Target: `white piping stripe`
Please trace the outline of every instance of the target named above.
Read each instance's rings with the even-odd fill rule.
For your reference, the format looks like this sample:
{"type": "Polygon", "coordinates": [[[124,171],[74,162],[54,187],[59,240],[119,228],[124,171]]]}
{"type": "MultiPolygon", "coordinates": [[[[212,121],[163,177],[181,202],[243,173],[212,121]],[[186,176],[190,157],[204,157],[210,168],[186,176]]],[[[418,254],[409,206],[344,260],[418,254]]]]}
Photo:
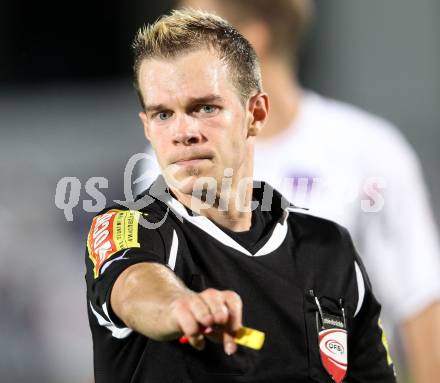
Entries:
{"type": "Polygon", "coordinates": [[[115,261],[123,259],[127,259],[129,258],[124,258],[125,254],[131,249],[126,249],[121,255],[115,258],[108,261],[103,265],[101,269],[100,274],[103,274],[105,270],[109,267],[109,265],[115,261]]]}
{"type": "Polygon", "coordinates": [[[188,221],[196,226],[227,246],[235,249],[249,256],[253,255],[247,250],[230,237],[223,231],[207,218],[201,215],[195,216],[189,215],[184,206],[180,202],[173,198],[167,201],[167,202],[172,211],[179,215],[183,217],[188,221]]]}
{"type": "Polygon", "coordinates": [[[284,220],[284,224],[277,223],[275,228],[270,238],[266,243],[254,256],[260,256],[268,254],[276,250],[284,241],[286,237],[288,229],[288,225],[287,225],[284,220]]]}
{"type": "Polygon", "coordinates": [[[169,258],[167,263],[169,267],[173,270],[175,269],[176,261],[177,258],[178,244],[179,243],[177,234],[175,230],[173,230],[173,235],[169,258]]]}
{"type": "Polygon", "coordinates": [[[355,266],[356,278],[358,290],[358,300],[356,310],[354,316],[356,316],[360,310],[362,306],[365,294],[365,285],[361,270],[357,262],[355,262],[355,266]]]}
{"type": "MultiPolygon", "coordinates": [[[[132,332],[132,330],[128,328],[118,328],[112,321],[108,320],[107,320],[96,311],[93,307],[92,303],[90,301],[90,307],[93,313],[97,319],[99,324],[100,325],[107,328],[112,334],[112,336],[118,339],[122,339],[128,337],[132,332]]],[[[105,302],[102,307],[104,312],[109,319],[109,316],[107,308],[105,302]]]]}
{"type": "Polygon", "coordinates": [[[204,216],[199,215],[197,216],[191,216],[180,202],[173,198],[170,198],[167,203],[171,210],[176,214],[185,218],[185,219],[225,245],[234,249],[248,256],[260,256],[268,254],[278,248],[283,242],[287,234],[288,229],[286,221],[289,213],[285,210],[280,224],[278,222],[271,236],[264,246],[255,254],[251,253],[228,235],[210,220],[204,216]]]}

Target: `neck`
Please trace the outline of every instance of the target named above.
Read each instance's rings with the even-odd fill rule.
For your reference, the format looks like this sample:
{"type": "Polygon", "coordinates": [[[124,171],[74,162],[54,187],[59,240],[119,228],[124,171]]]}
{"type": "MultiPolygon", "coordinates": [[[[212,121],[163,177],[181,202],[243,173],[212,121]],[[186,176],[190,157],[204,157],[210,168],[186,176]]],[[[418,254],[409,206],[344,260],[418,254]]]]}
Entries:
{"type": "Polygon", "coordinates": [[[172,189],[173,193],[180,202],[188,208],[197,213],[206,217],[217,224],[233,231],[246,231],[250,229],[251,225],[252,213],[250,208],[250,204],[252,200],[252,183],[250,182],[244,187],[238,188],[234,179],[230,188],[224,187],[219,190],[212,190],[208,191],[204,190],[201,194],[201,198],[191,195],[185,194],[176,189],[172,189]]]}
{"type": "Polygon", "coordinates": [[[296,78],[291,68],[283,61],[270,57],[262,58],[261,70],[264,81],[264,89],[269,94],[270,100],[270,111],[267,123],[258,136],[259,140],[269,139],[285,131],[290,125],[292,121],[296,116],[299,108],[300,98],[300,89],[296,78]]]}
{"type": "Polygon", "coordinates": [[[225,177],[216,184],[220,186],[214,190],[204,191],[201,193],[183,193],[177,189],[171,188],[177,199],[185,206],[195,212],[208,218],[216,224],[227,228],[233,231],[246,231],[250,229],[252,220],[252,212],[250,208],[252,200],[253,188],[252,176],[254,143],[255,137],[248,137],[249,142],[247,156],[248,159],[242,167],[233,173],[232,177],[225,177]],[[201,199],[195,196],[201,194],[201,199]],[[206,202],[211,200],[211,203],[206,202]]]}

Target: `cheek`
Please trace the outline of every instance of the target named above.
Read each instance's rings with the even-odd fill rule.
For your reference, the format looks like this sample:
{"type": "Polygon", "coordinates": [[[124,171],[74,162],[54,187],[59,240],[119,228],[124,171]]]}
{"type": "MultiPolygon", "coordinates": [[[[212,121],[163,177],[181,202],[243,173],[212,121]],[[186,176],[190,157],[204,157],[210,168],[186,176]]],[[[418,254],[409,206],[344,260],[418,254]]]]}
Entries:
{"type": "Polygon", "coordinates": [[[168,130],[166,125],[164,124],[161,125],[154,122],[152,123],[151,123],[149,131],[150,133],[151,142],[156,146],[163,146],[165,145],[167,141],[167,137],[169,130],[168,130]]]}
{"type": "Polygon", "coordinates": [[[156,154],[156,156],[159,160],[161,162],[160,158],[165,158],[168,151],[167,149],[166,140],[163,134],[158,134],[154,131],[150,131],[151,134],[150,139],[151,137],[150,143],[153,149],[156,154]]]}
{"type": "Polygon", "coordinates": [[[227,129],[227,134],[231,137],[242,137],[244,133],[244,128],[245,124],[244,117],[242,111],[236,110],[228,111],[223,115],[223,122],[227,129]]]}
{"type": "Polygon", "coordinates": [[[224,156],[224,160],[229,163],[236,162],[236,161],[241,162],[246,153],[246,138],[245,125],[243,120],[239,116],[231,114],[226,118],[224,127],[225,126],[229,127],[227,129],[221,130],[221,133],[218,138],[219,144],[219,150],[224,156]]]}

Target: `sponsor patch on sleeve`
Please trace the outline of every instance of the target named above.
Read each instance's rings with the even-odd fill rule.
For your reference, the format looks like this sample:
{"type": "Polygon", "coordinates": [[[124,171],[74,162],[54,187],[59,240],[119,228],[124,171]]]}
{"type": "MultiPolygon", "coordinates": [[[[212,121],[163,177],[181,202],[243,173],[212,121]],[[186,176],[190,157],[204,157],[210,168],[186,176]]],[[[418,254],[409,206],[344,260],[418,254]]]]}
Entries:
{"type": "Polygon", "coordinates": [[[112,209],[101,215],[97,216],[93,219],[87,242],[88,253],[90,258],[94,265],[94,277],[97,278],[99,276],[102,265],[118,251],[130,248],[139,248],[138,235],[138,226],[139,218],[141,213],[137,211],[112,209]]]}

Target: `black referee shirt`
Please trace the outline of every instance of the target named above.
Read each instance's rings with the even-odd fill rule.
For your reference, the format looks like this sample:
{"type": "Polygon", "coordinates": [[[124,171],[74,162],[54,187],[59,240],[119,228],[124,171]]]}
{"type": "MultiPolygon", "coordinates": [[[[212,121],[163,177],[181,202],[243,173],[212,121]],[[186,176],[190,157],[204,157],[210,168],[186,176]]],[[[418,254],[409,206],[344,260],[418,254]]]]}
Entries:
{"type": "Polygon", "coordinates": [[[106,209],[94,218],[87,242],[86,261],[87,302],[94,347],[94,366],[96,383],[126,382],[137,383],[294,382],[333,382],[322,359],[322,346],[346,348],[346,365],[337,359],[333,366],[346,369],[345,382],[395,382],[392,364],[379,323],[380,306],[372,294],[370,283],[346,230],[333,222],[296,212],[279,193],[263,183],[255,184],[253,197],[259,204],[253,215],[250,232],[235,233],[218,226],[206,218],[189,211],[166,191],[163,178],[159,178],[131,207],[117,206],[106,209]],[[202,352],[176,341],[157,342],[127,328],[112,311],[110,304],[111,289],[119,274],[128,267],[139,262],[155,262],[169,266],[191,290],[200,291],[210,287],[236,291],[243,300],[243,324],[266,333],[266,340],[262,349],[257,351],[242,347],[232,356],[226,356],[221,345],[209,342],[202,352]],[[330,325],[341,322],[345,321],[347,345],[335,346],[335,342],[320,342],[324,321],[330,325]],[[272,196],[269,211],[266,196],[272,196]]]}

